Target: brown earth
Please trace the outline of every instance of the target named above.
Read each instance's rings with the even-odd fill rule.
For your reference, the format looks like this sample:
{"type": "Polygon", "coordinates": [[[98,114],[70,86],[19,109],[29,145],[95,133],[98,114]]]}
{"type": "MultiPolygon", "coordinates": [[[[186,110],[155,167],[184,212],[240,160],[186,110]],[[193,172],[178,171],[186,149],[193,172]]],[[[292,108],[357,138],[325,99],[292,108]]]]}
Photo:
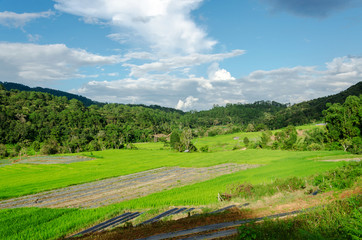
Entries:
{"type": "Polygon", "coordinates": [[[4,208],[27,207],[43,207],[52,208],[77,207],[90,208],[103,206],[144,196],[167,189],[171,189],[214,178],[219,176],[257,167],[260,165],[239,164],[229,163],[209,167],[199,168],[188,168],[172,167],[156,169],[118,177],[82,184],[26,196],[17,198],[0,201],[0,209],[4,208]]]}
{"type": "MultiPolygon", "coordinates": [[[[301,191],[289,194],[289,196],[279,194],[276,196],[268,197],[256,202],[252,203],[246,208],[241,208],[235,207],[222,213],[210,215],[200,215],[181,218],[176,220],[162,221],[146,225],[134,227],[131,225],[116,228],[110,231],[105,231],[79,237],[76,239],[93,240],[113,240],[117,239],[132,240],[151,236],[163,233],[181,231],[179,230],[191,229],[196,227],[226,222],[230,222],[245,219],[250,219],[267,216],[275,214],[288,212],[305,209],[330,203],[334,201],[347,198],[353,195],[361,194],[361,187],[354,187],[356,188],[343,191],[339,193],[330,192],[319,194],[315,196],[311,195],[306,195],[301,191]],[[284,203],[280,204],[276,203],[285,198],[289,199],[284,203]]],[[[229,204],[235,204],[235,202],[229,204]]]]}

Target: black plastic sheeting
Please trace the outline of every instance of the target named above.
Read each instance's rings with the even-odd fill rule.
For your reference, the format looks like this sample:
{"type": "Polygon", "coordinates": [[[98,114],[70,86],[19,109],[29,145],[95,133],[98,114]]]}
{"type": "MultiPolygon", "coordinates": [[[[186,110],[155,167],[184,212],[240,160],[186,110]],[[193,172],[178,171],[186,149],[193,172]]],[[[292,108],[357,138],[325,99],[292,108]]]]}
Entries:
{"type": "MultiPolygon", "coordinates": [[[[205,239],[207,235],[209,237],[210,234],[204,235],[195,236],[187,238],[187,236],[193,234],[197,234],[208,231],[214,231],[219,229],[228,228],[235,228],[241,225],[241,224],[245,224],[251,222],[261,221],[266,219],[270,219],[292,215],[309,211],[314,209],[317,207],[312,207],[314,208],[311,208],[284,213],[277,214],[258,218],[241,220],[237,221],[222,223],[215,224],[198,227],[186,230],[183,230],[171,233],[167,233],[151,236],[146,238],[138,239],[139,240],[158,240],[185,236],[186,237],[182,239],[205,239]]],[[[229,234],[233,234],[236,232],[234,231],[230,231],[229,234]]],[[[221,233],[215,233],[216,235],[221,233]]]]}
{"type": "Polygon", "coordinates": [[[80,235],[91,233],[102,230],[103,229],[123,223],[135,218],[142,214],[143,213],[138,212],[130,213],[132,212],[128,212],[113,218],[94,226],[76,234],[69,237],[70,238],[80,235]]]}

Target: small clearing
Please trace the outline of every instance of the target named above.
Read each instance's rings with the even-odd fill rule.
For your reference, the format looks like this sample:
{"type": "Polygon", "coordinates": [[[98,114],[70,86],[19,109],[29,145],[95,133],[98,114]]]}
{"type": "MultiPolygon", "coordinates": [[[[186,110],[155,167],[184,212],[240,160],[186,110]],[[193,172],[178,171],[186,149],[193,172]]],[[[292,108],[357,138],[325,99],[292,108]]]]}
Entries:
{"type": "Polygon", "coordinates": [[[223,164],[209,167],[199,168],[166,167],[137,173],[88,183],[68,187],[26,196],[0,201],[0,208],[36,207],[59,208],[70,207],[74,208],[76,207],[91,208],[103,206],[132,199],[148,195],[152,193],[183,186],[197,182],[208,180],[219,176],[257,167],[260,165],[236,164],[231,163],[229,164],[223,164]]]}

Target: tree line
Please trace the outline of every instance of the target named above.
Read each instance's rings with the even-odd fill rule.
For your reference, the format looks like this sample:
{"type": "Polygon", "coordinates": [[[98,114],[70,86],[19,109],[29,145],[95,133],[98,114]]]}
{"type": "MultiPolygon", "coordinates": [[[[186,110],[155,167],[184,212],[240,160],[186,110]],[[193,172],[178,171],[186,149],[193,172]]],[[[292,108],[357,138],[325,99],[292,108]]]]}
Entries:
{"type": "MultiPolygon", "coordinates": [[[[57,96],[47,93],[33,91],[7,90],[0,83],[0,153],[2,157],[10,154],[5,145],[12,145],[17,155],[22,149],[31,148],[36,152],[41,152],[45,154],[103,150],[112,148],[117,149],[126,147],[133,148],[131,143],[152,141],[155,134],[166,134],[177,133],[178,137],[174,135],[175,142],[180,142],[175,145],[180,151],[190,147],[189,139],[193,137],[211,136],[242,131],[264,131],[278,128],[295,123],[287,119],[304,119],[294,107],[270,101],[260,101],[250,104],[228,104],[224,107],[215,105],[210,111],[191,111],[187,113],[169,108],[154,106],[114,104],[98,104],[87,106],[77,99],[69,99],[64,96],[57,96]],[[218,128],[214,126],[226,126],[223,128],[218,128]]],[[[326,126],[330,133],[329,140],[344,139],[344,141],[337,143],[347,149],[359,141],[353,138],[360,135],[360,114],[356,117],[348,115],[360,111],[358,107],[346,112],[341,111],[351,104],[350,102],[343,104],[331,105],[326,112],[326,121],[335,122],[326,126]],[[348,116],[348,119],[355,121],[353,129],[338,135],[334,129],[329,129],[335,123],[342,120],[336,116],[348,116]],[[346,139],[347,135],[354,136],[346,139]]],[[[285,138],[279,135],[280,139],[285,138]]],[[[309,118],[309,122],[314,120],[309,118]]],[[[351,102],[359,102],[355,100],[351,102]]]]}

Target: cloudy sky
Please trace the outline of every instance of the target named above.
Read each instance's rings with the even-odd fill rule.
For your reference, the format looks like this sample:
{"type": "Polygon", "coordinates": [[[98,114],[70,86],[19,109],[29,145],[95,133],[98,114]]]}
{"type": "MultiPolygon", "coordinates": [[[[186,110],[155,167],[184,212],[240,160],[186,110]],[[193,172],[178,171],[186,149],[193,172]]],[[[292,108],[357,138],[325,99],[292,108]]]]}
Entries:
{"type": "Polygon", "coordinates": [[[244,103],[260,100],[272,100],[284,103],[295,103],[336,93],[362,80],[362,1],[356,0],[150,0],[0,0],[0,81],[16,82],[32,86],[42,86],[75,93],[103,102],[154,104],[186,110],[199,110],[212,108],[213,104],[244,103]]]}

